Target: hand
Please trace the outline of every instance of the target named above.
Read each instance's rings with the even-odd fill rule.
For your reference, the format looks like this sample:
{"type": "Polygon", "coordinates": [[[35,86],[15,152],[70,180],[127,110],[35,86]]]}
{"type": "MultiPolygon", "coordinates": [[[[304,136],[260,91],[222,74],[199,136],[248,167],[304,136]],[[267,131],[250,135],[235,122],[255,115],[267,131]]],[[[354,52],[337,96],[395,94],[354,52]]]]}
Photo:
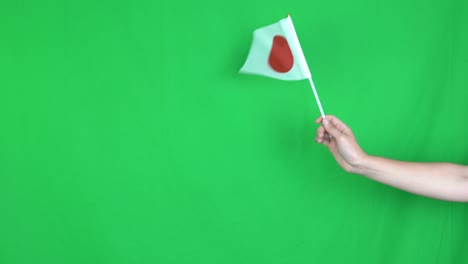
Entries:
{"type": "Polygon", "coordinates": [[[316,142],[327,146],[339,165],[347,172],[357,173],[358,168],[367,155],[362,150],[356,140],[355,137],[350,128],[337,118],[331,115],[327,115],[324,120],[321,116],[315,121],[317,124],[322,123],[322,125],[317,130],[316,142]]]}

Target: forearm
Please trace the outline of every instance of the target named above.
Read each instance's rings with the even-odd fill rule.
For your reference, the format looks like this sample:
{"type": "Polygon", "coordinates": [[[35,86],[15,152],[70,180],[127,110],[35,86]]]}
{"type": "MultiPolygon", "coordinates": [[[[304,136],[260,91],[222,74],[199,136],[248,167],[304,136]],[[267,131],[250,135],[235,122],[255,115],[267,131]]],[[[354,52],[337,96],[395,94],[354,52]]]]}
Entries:
{"type": "Polygon", "coordinates": [[[353,168],[352,172],[363,175],[371,179],[409,192],[438,199],[456,201],[468,201],[468,167],[449,163],[428,163],[406,162],[371,156],[367,156],[353,168]]]}

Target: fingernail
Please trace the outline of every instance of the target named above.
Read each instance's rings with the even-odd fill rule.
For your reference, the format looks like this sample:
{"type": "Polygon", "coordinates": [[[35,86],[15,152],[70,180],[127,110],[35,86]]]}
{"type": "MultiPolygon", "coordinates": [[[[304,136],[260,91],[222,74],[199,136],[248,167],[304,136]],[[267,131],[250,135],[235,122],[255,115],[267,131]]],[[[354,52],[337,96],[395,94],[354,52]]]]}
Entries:
{"type": "Polygon", "coordinates": [[[329,123],[330,122],[326,119],[324,119],[323,122],[323,124],[327,126],[329,123]]]}

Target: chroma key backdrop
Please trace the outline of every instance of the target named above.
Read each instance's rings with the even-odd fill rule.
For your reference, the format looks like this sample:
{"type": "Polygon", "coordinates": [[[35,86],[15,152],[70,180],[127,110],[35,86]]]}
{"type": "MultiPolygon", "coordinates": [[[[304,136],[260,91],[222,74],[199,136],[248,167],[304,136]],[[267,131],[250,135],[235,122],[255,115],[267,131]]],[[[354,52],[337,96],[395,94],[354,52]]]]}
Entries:
{"type": "Polygon", "coordinates": [[[62,264],[179,263],[292,264],[307,263],[330,264],[354,263],[468,264],[468,204],[441,201],[413,195],[343,171],[324,146],[314,143],[316,125],[314,121],[320,114],[308,80],[288,81],[238,73],[246,60],[255,30],[276,22],[290,14],[325,112],[339,117],[351,127],[364,150],[370,154],[411,161],[440,161],[468,164],[468,2],[463,0],[327,1],[149,1],[111,0],[93,1],[1,1],[0,9],[0,264],[62,264]]]}

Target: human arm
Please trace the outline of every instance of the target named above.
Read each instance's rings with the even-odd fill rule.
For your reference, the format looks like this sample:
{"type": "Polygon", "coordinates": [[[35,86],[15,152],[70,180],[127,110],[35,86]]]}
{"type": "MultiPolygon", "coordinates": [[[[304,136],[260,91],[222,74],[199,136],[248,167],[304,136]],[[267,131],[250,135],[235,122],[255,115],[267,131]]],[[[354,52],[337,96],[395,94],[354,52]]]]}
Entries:
{"type": "Polygon", "coordinates": [[[408,192],[437,199],[468,202],[468,166],[449,163],[431,163],[409,162],[395,160],[369,155],[364,152],[357,142],[353,133],[350,128],[334,116],[326,116],[326,119],[318,118],[315,123],[323,123],[317,130],[317,134],[316,141],[328,147],[330,151],[341,167],[348,172],[362,175],[374,180],[408,192]]]}

